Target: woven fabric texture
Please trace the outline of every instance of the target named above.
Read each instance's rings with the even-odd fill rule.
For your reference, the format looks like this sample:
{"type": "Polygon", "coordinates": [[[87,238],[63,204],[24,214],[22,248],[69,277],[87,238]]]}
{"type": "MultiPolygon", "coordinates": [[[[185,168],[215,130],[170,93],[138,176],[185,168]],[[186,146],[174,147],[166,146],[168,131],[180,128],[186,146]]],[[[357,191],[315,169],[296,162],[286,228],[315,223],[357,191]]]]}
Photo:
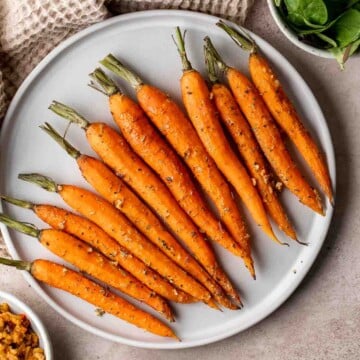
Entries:
{"type": "Polygon", "coordinates": [[[65,38],[90,25],[116,14],[152,9],[185,9],[207,13],[228,18],[238,23],[242,24],[254,0],[127,0],[115,0],[109,1],[97,0],[0,0],[0,120],[5,114],[7,106],[16,90],[24,79],[44,56],[65,38]]]}

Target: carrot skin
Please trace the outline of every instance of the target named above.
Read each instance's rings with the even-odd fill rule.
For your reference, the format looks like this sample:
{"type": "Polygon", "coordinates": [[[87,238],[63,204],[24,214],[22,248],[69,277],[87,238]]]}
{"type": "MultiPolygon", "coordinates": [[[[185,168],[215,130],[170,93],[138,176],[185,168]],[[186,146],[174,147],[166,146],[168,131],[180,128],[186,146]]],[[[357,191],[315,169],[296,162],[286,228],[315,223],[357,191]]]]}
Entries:
{"type": "Polygon", "coordinates": [[[233,68],[228,68],[226,75],[231,89],[242,111],[248,120],[256,138],[259,144],[273,169],[283,183],[293,194],[297,196],[302,203],[323,216],[323,210],[320,198],[316,190],[312,188],[305,179],[292,159],[281,137],[280,133],[265,104],[256,88],[246,76],[233,68]]]}
{"type": "Polygon", "coordinates": [[[55,229],[64,231],[84,241],[98,250],[111,260],[116,262],[136,278],[158,294],[169,300],[182,303],[188,303],[193,301],[192,297],[184,292],[175,288],[158,274],[133,255],[125,248],[120,245],[99,227],[87,219],[60,208],[50,205],[35,205],[33,210],[39,218],[55,229]]]}
{"type": "Polygon", "coordinates": [[[133,101],[124,95],[117,94],[110,97],[110,107],[115,121],[120,128],[123,135],[135,151],[149,166],[153,168],[170,190],[180,205],[200,228],[204,232],[212,239],[220,244],[224,247],[237,255],[245,256],[241,248],[222,227],[210,211],[191,178],[187,170],[176,153],[164,140],[150,123],[142,109],[133,101]]]}
{"type": "Polygon", "coordinates": [[[232,184],[249,210],[256,222],[269,237],[275,241],[278,241],[271,228],[263,203],[246,170],[230,147],[223,131],[219,120],[206,83],[200,73],[194,70],[184,71],[181,81],[181,89],[184,105],[195,128],[203,143],[219,168],[232,184]]]}
{"type": "Polygon", "coordinates": [[[295,108],[284,91],[276,75],[267,60],[256,52],[250,55],[249,60],[249,68],[252,80],[268,107],[273,117],[293,142],[302,156],[309,166],[312,172],[331,203],[333,202],[333,194],[329,172],[323,155],[313,138],[303,124],[295,108]]]}
{"type": "Polygon", "coordinates": [[[170,308],[166,302],[159,296],[124,270],[118,267],[116,263],[111,262],[92,247],[70,235],[62,231],[53,229],[47,229],[41,231],[39,238],[40,243],[52,252],[75,266],[81,270],[128,295],[150,306],[165,316],[169,320],[173,321],[173,316],[170,308]]]}
{"type": "MultiPolygon", "coordinates": [[[[151,241],[156,245],[175,262],[207,288],[214,296],[218,300],[220,304],[229,308],[233,308],[232,304],[225,296],[221,288],[202,267],[180,244],[166,229],[159,220],[147,206],[128,188],[126,184],[109,169],[105,164],[98,160],[88,156],[82,155],[76,160],[84,178],[107,200],[111,203],[119,210],[124,213],[131,222],[151,241]]],[[[177,293],[182,293],[179,289],[177,293]]]]}
{"type": "Polygon", "coordinates": [[[172,145],[179,155],[189,167],[196,178],[215,205],[219,213],[220,218],[223,222],[235,240],[240,244],[244,251],[243,259],[252,276],[255,276],[253,261],[251,257],[250,238],[245,222],[241,215],[236,203],[233,198],[231,191],[226,181],[218,169],[215,163],[206,150],[190,121],[176,103],[163,92],[155,87],[145,84],[137,88],[137,96],[139,103],[153,123],[172,145]]]}
{"type": "Polygon", "coordinates": [[[117,317],[145,330],[160,336],[177,338],[173,331],[166,325],[150,314],[145,312],[118,296],[99,285],[76,272],[65,267],[49,261],[37,259],[33,262],[31,268],[31,273],[34,278],[51,286],[68,292],[90,303],[117,317]]]}
{"type": "Polygon", "coordinates": [[[86,190],[70,185],[58,185],[58,192],[66,203],[78,212],[102,228],[107,234],[115,239],[118,243],[126,248],[137,257],[144,261],[145,263],[167,279],[173,284],[196,298],[200,300],[209,300],[211,296],[209,292],[180,268],[169,258],[150,242],[114,207],[108,202],[102,198],[86,190]]]}
{"type": "Polygon", "coordinates": [[[274,177],[264,156],[253,134],[249,125],[242,114],[230,90],[224,84],[213,84],[212,93],[214,102],[219,112],[220,118],[226,126],[235,142],[242,157],[262,197],[264,205],[271,216],[282,231],[292,239],[296,239],[296,233],[285,212],[281,204],[274,186],[274,177]]]}
{"type": "Polygon", "coordinates": [[[100,156],[107,165],[111,168],[131,187],[139,194],[147,204],[155,210],[155,211],[184,242],[193,253],[195,257],[205,268],[209,273],[235,301],[240,302],[239,296],[228,278],[217,262],[213,251],[210,245],[191,220],[177,203],[167,188],[139,157],[132,151],[123,137],[110,127],[103,123],[93,123],[86,129],[86,134],[89,142],[94,151],[100,156]]]}

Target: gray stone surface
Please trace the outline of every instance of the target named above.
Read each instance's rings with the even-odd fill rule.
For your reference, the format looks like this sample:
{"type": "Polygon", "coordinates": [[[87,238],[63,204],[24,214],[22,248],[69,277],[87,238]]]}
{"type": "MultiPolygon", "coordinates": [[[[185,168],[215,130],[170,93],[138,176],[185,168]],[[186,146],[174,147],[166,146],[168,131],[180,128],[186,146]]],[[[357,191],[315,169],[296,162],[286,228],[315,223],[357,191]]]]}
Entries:
{"type": "Polygon", "coordinates": [[[194,349],[175,351],[153,351],[134,348],[109,342],[88,333],[71,324],[56,313],[30,288],[20,274],[14,270],[0,268],[0,288],[21,297],[41,316],[49,331],[53,342],[57,360],[67,359],[72,360],[120,359],[133,360],[137,359],[165,360],[266,359],[273,360],[303,359],[330,360],[335,359],[356,360],[360,358],[360,242],[358,236],[360,228],[359,208],[360,204],[359,178],[360,174],[360,142],[358,138],[360,134],[360,55],[350,60],[344,72],[340,72],[335,61],[322,59],[306,54],[287,41],[277,28],[268,11],[264,0],[258,0],[247,22],[248,28],[263,37],[285,55],[305,79],[315,94],[325,114],[334,141],[337,165],[337,201],[335,215],[325,244],[315,264],[301,285],[285,304],[265,320],[248,330],[221,342],[194,349]]]}

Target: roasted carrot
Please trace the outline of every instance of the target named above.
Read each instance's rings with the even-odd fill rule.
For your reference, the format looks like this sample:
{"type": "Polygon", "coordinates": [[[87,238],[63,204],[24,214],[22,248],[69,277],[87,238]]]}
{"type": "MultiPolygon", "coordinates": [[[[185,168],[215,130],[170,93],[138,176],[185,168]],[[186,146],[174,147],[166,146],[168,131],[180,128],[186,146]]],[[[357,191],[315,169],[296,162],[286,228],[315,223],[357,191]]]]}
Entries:
{"type": "Polygon", "coordinates": [[[48,191],[57,192],[68,205],[81,214],[102,228],[105,232],[116,240],[120,244],[150,267],[163,276],[177,287],[191,295],[196,299],[206,301],[211,298],[211,294],[195,280],[180,268],[158,248],[150,242],[114,207],[107,201],[91,192],[76,186],[68,185],[59,185],[49,178],[38,174],[20,174],[19,178],[36,184],[48,191]]]}
{"type": "Polygon", "coordinates": [[[277,188],[283,184],[280,182],[275,183],[274,177],[269,165],[262,152],[253,134],[249,125],[242,114],[231,92],[226,85],[220,83],[215,68],[214,60],[209,52],[209,44],[205,44],[205,55],[209,77],[210,81],[212,85],[211,90],[212,97],[220,116],[220,118],[226,126],[229,132],[234,140],[252,178],[262,197],[265,207],[278,226],[288,236],[296,241],[296,234],[279,200],[277,188]]]}
{"type": "Polygon", "coordinates": [[[136,257],[131,254],[127,249],[120,245],[97,225],[85,218],[55,206],[43,204],[34,204],[30,202],[5,196],[0,196],[3,200],[15,205],[30,209],[42,220],[55,229],[64,231],[84,241],[95,248],[111,260],[117,263],[144,284],[151,289],[166,299],[181,303],[193,302],[193,298],[186,293],[176,288],[136,257]]]}
{"type": "MultiPolygon", "coordinates": [[[[219,223],[208,207],[192,179],[188,170],[176,153],[150,122],[141,108],[131,99],[118,91],[110,95],[109,99],[110,109],[114,120],[119,127],[122,134],[136,153],[157,173],[170,190],[180,205],[189,215],[198,226],[201,229],[212,239],[235,254],[246,258],[245,250],[242,249],[222,226],[219,227],[219,223]]],[[[241,233],[242,237],[248,239],[248,234],[245,230],[245,234],[241,233]]],[[[104,84],[99,79],[97,83],[104,84]]],[[[240,215],[239,220],[244,224],[240,215]]],[[[112,80],[107,78],[107,83],[112,80]]],[[[97,69],[93,75],[99,72],[97,69]]],[[[106,86],[102,87],[106,92],[106,86]]],[[[246,230],[244,225],[241,229],[246,230]]],[[[107,75],[101,73],[103,77],[107,75]]],[[[202,162],[206,162],[205,158],[202,162]]]]}
{"type": "MultiPolygon", "coordinates": [[[[238,308],[231,303],[224,293],[222,289],[201,266],[180,244],[166,229],[154,214],[124,182],[118,177],[101,161],[92,157],[82,154],[67,141],[57,133],[55,129],[48,124],[40,127],[45,131],[71,156],[75,159],[83,176],[93,188],[125,215],[135,226],[176,263],[206,287],[220,304],[232,309],[238,308]]],[[[176,297],[187,295],[178,290],[176,297]]],[[[146,271],[145,274],[151,278],[150,272],[146,271]]],[[[139,269],[140,275],[144,272],[143,271],[139,269]]]]}
{"type": "Polygon", "coordinates": [[[273,232],[260,196],[245,168],[231,148],[221,126],[216,109],[211,99],[210,92],[204,79],[200,73],[193,69],[187,57],[185,48],[184,39],[179,28],[176,28],[176,43],[183,65],[183,74],[181,78],[181,91],[184,105],[193,124],[199,136],[210,155],[214,160],[220,170],[234,187],[256,222],[267,235],[276,242],[280,243],[273,232]]]}
{"type": "MultiPolygon", "coordinates": [[[[227,66],[213,46],[211,46],[212,52],[217,65],[225,74],[237,103],[248,121],[261,148],[273,169],[282,182],[293,194],[297,196],[302,203],[323,216],[323,210],[320,197],[315,189],[311,187],[296,165],[286,147],[280,133],[278,128],[258,91],[249,79],[237,69],[227,66]]],[[[207,43],[211,44],[209,39],[207,43]]]]}
{"type": "Polygon", "coordinates": [[[66,106],[57,102],[55,102],[49,107],[61,116],[78,125],[86,131],[86,135],[89,143],[93,149],[109,167],[113,169],[132,189],[136,191],[149,206],[153,208],[156,212],[184,242],[196,258],[234,301],[240,304],[240,298],[227,276],[218,264],[210,244],[199,231],[192,221],[177,203],[168,189],[149,167],[133,152],[123,137],[117,132],[105,123],[90,123],[78,113],[66,106]]]}
{"type": "Polygon", "coordinates": [[[84,300],[100,308],[106,312],[145,330],[160,336],[178,338],[170,328],[152,315],[138,308],[133,305],[102,286],[90,280],[84,276],[66,267],[47,260],[38,259],[30,262],[0,258],[0,263],[9,266],[13,266],[20,270],[28,271],[35,279],[53,287],[63,290],[84,300]]]}
{"type": "Polygon", "coordinates": [[[250,51],[249,62],[249,66],[250,74],[255,86],[261,95],[273,117],[292,141],[310,168],[315,177],[332,204],[333,202],[333,194],[330,177],[324,155],[317,145],[314,139],[304,125],[294,106],[286,94],[277,76],[273,70],[269,62],[261,55],[255,42],[250,38],[248,34],[242,34],[233,28],[222,22],[216,24],[228,33],[238,46],[245,50],[250,51]]]}
{"type": "Polygon", "coordinates": [[[11,228],[28,235],[37,238],[42,245],[56,255],[75,266],[80,270],[132,297],[150,306],[171,321],[174,321],[172,312],[166,301],[143,284],[123,269],[117,266],[117,264],[110,261],[92,247],[80,240],[60,230],[50,229],[39,230],[35,226],[20,222],[3,214],[0,213],[0,222],[11,228]]]}
{"type": "Polygon", "coordinates": [[[127,68],[117,59],[110,54],[101,62],[118,75],[122,77],[135,88],[138,100],[141,106],[153,123],[172,145],[177,152],[189,167],[195,177],[201,185],[216,207],[221,219],[233,237],[240,245],[244,251],[242,256],[244,261],[252,276],[255,277],[255,272],[252,257],[251,259],[250,237],[245,223],[241,215],[227,183],[223,176],[218,169],[215,163],[209,155],[192,125],[189,120],[177,104],[166,94],[159,89],[150,85],[146,84],[133,72],[127,68]]]}

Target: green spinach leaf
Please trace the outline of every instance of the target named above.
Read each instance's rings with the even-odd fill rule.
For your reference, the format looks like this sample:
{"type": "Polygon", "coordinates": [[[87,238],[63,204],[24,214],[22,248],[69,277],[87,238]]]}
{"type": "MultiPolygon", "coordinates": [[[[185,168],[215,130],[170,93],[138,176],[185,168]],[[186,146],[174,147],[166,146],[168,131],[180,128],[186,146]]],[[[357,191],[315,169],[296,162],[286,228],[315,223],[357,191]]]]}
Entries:
{"type": "Polygon", "coordinates": [[[288,15],[289,20],[298,26],[305,26],[304,19],[308,22],[312,24],[319,25],[323,25],[327,23],[328,17],[328,13],[327,8],[323,0],[284,0],[285,5],[287,9],[288,15]]]}
{"type": "Polygon", "coordinates": [[[360,0],[348,0],[347,3],[347,8],[354,7],[352,6],[360,5],[360,3],[359,5],[360,0]]]}
{"type": "Polygon", "coordinates": [[[347,59],[360,48],[360,0],[273,0],[279,9],[281,15],[286,21],[289,27],[298,35],[300,40],[315,47],[329,50],[337,60],[342,68],[347,59]]]}
{"type": "Polygon", "coordinates": [[[333,25],[329,30],[329,36],[335,39],[339,47],[343,48],[359,39],[360,37],[360,11],[355,9],[350,9],[345,12],[342,15],[333,25]]]}

